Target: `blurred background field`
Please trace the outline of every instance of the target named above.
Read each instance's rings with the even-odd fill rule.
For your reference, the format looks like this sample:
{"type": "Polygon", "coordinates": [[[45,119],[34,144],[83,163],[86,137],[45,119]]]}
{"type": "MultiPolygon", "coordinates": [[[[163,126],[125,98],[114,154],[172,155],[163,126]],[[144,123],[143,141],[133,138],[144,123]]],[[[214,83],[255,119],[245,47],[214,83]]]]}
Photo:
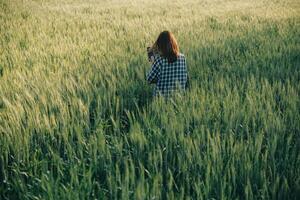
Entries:
{"type": "Polygon", "coordinates": [[[91,1],[69,0],[0,0],[0,199],[298,199],[300,195],[300,6],[299,0],[189,0],[185,1],[143,0],[95,0],[91,1]],[[186,96],[178,96],[171,102],[167,103],[151,97],[153,87],[145,82],[145,74],[150,68],[145,50],[163,30],[171,30],[177,38],[181,52],[186,55],[191,84],[186,96]]]}

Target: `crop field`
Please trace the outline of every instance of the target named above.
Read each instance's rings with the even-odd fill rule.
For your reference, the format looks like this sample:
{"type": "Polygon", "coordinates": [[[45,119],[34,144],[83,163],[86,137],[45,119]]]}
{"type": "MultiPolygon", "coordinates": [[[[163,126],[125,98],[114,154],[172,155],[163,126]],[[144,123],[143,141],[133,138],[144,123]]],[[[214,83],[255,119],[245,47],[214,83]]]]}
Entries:
{"type": "Polygon", "coordinates": [[[0,0],[0,200],[79,199],[173,199],[299,199],[300,195],[300,1],[293,0],[127,0],[0,0]],[[152,97],[153,86],[146,83],[145,76],[151,66],[147,59],[146,47],[152,44],[162,30],[170,30],[178,40],[180,51],[186,56],[191,85],[186,93],[167,100],[152,97]]]}

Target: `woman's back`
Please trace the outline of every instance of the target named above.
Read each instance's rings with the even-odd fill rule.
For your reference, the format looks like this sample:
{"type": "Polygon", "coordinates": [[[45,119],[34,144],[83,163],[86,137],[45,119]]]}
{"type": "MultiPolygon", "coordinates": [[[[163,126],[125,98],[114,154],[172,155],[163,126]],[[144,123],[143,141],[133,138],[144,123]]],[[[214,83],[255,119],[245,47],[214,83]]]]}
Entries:
{"type": "Polygon", "coordinates": [[[187,71],[186,60],[184,55],[180,53],[175,61],[171,63],[167,59],[160,56],[156,58],[156,59],[152,66],[152,70],[148,73],[147,78],[148,82],[155,82],[156,86],[154,91],[154,95],[157,95],[168,96],[175,91],[180,90],[185,90],[186,88],[187,76],[187,71]]]}

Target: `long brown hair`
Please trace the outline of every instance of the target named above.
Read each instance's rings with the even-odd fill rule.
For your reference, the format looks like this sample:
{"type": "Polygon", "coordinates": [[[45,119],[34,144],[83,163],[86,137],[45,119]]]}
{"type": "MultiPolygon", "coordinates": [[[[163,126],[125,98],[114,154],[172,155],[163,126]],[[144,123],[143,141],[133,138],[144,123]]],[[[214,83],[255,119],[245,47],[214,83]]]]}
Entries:
{"type": "Polygon", "coordinates": [[[156,41],[154,45],[161,53],[163,57],[167,58],[169,63],[175,62],[176,61],[179,54],[179,48],[176,40],[173,34],[169,31],[164,31],[162,32],[161,32],[156,41]]]}

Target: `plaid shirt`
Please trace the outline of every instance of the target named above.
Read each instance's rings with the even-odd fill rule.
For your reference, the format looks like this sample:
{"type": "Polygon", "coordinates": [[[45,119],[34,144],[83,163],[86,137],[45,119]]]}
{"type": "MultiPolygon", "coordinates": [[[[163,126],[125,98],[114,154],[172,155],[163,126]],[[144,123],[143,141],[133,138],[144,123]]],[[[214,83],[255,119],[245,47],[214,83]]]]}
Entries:
{"type": "Polygon", "coordinates": [[[185,56],[183,54],[179,54],[179,55],[176,61],[172,63],[168,63],[168,60],[159,56],[157,57],[152,65],[150,72],[147,75],[147,81],[150,83],[155,83],[156,85],[155,89],[154,90],[154,94],[155,96],[160,95],[167,97],[168,96],[174,91],[178,89],[184,90],[186,89],[187,77],[187,69],[185,56]],[[175,87],[178,86],[180,87],[175,87]]]}

